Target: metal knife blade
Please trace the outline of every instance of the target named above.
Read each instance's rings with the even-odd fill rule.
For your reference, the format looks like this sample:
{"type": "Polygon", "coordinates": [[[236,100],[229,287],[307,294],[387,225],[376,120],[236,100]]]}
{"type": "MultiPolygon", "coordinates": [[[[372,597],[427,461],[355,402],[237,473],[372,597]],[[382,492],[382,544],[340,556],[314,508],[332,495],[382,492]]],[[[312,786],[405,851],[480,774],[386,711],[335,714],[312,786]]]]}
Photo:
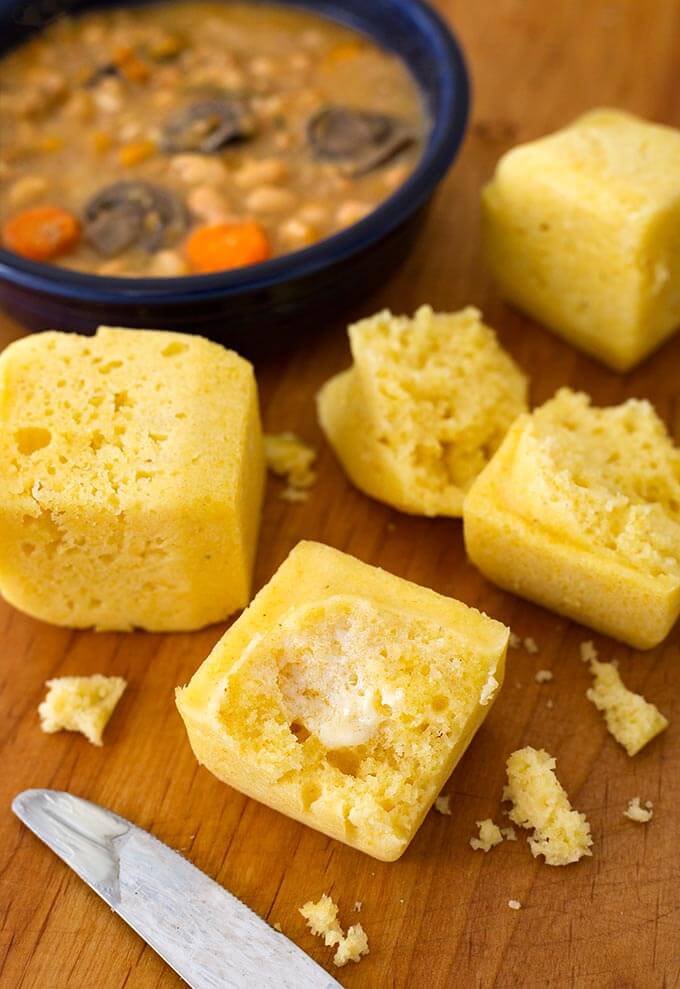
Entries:
{"type": "Polygon", "coordinates": [[[109,810],[65,792],[34,788],[20,793],[11,804],[15,815],[72,869],[170,965],[193,989],[343,989],[336,981],[284,935],[278,933],[239,900],[181,856],[147,832],[109,810]]]}

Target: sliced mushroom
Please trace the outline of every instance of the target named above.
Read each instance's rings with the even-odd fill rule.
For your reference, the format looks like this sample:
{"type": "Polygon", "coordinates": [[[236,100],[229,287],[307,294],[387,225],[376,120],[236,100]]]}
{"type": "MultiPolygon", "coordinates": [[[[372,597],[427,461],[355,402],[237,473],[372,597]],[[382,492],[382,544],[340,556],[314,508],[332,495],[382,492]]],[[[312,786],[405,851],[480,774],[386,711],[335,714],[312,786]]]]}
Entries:
{"type": "Polygon", "coordinates": [[[183,204],[167,190],[147,182],[138,181],[116,182],[103,189],[90,200],[84,211],[84,231],[86,239],[104,257],[114,257],[133,245],[140,246],[150,253],[172,246],[184,233],[188,225],[188,214],[183,204]]]}
{"type": "Polygon", "coordinates": [[[397,118],[384,114],[360,110],[338,105],[332,105],[320,109],[307,123],[307,138],[317,159],[336,162],[344,173],[353,176],[363,174],[384,163],[415,140],[415,135],[405,123],[397,118]]]}
{"type": "Polygon", "coordinates": [[[256,121],[246,102],[236,98],[206,98],[193,103],[183,108],[169,119],[164,127],[162,144],[165,151],[170,153],[189,152],[215,153],[229,143],[249,138],[255,133],[256,121]]]}

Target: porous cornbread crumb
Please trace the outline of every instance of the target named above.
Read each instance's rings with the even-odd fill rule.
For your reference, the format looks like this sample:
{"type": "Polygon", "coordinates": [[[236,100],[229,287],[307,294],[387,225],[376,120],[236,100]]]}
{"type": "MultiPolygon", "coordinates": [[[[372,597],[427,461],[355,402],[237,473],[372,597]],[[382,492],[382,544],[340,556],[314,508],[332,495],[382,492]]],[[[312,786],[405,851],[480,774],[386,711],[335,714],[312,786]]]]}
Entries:
{"type": "Polygon", "coordinates": [[[429,306],[422,306],[412,318],[383,311],[348,328],[354,366],[329,380],[317,395],[320,422],[351,480],[366,493],[403,511],[430,516],[461,516],[464,493],[495,451],[515,417],[526,410],[527,379],[482,322],[479,311],[470,307],[454,314],[435,314],[429,306]]]}
{"type": "Polygon", "coordinates": [[[534,676],[535,681],[540,684],[551,682],[554,678],[554,674],[550,670],[546,669],[542,669],[537,671],[534,676]]]}
{"type": "Polygon", "coordinates": [[[627,808],[624,812],[624,816],[638,823],[647,823],[653,818],[653,805],[651,801],[646,801],[645,806],[641,806],[640,796],[629,799],[627,808]]]}
{"type": "Polygon", "coordinates": [[[522,827],[535,830],[528,840],[533,856],[543,855],[547,864],[556,866],[569,864],[591,854],[592,839],[589,824],[584,815],[572,809],[567,795],[555,775],[556,760],[543,750],[526,747],[513,753],[509,758],[507,764],[508,785],[504,788],[503,799],[514,804],[508,814],[511,820],[522,827]]]}
{"type": "Polygon", "coordinates": [[[509,899],[508,902],[508,907],[514,910],[520,910],[522,905],[521,906],[521,902],[515,899],[509,899]]]}
{"type": "Polygon", "coordinates": [[[632,399],[617,407],[593,408],[587,395],[562,388],[551,401],[515,422],[495,456],[471,488],[465,501],[464,530],[468,556],[489,578],[504,587],[639,648],[650,648],[665,638],[680,612],[680,454],[650,403],[632,399]]]}
{"type": "Polygon", "coordinates": [[[479,830],[479,836],[470,838],[470,846],[475,850],[481,850],[485,853],[503,841],[503,835],[501,829],[490,819],[475,822],[479,830]]]}
{"type": "Polygon", "coordinates": [[[644,697],[626,688],[616,667],[611,663],[591,659],[590,668],[594,678],[594,685],[586,691],[587,696],[604,715],[608,729],[614,737],[626,750],[629,756],[635,755],[651,740],[668,727],[669,722],[652,703],[646,701],[644,697]]]}
{"type": "Polygon", "coordinates": [[[435,809],[441,814],[445,816],[451,816],[452,813],[450,807],[450,795],[439,795],[435,801],[435,809]]]}
{"type": "Polygon", "coordinates": [[[64,730],[79,731],[94,745],[101,747],[103,732],[127,685],[123,678],[99,675],[83,676],[69,676],[47,680],[48,693],[38,709],[42,731],[52,733],[64,730]]]}
{"type": "Polygon", "coordinates": [[[223,637],[187,687],[177,692],[177,702],[197,758],[221,779],[278,810],[378,858],[390,861],[401,856],[490,707],[480,705],[480,694],[491,672],[502,683],[508,629],[474,610],[318,543],[300,543],[249,607],[223,637]]]}
{"type": "Polygon", "coordinates": [[[342,967],[349,961],[359,962],[361,957],[369,953],[368,940],[361,924],[351,925],[345,936],[338,920],[338,906],[327,894],[323,894],[318,902],[310,901],[304,904],[299,911],[306,920],[313,935],[323,937],[326,946],[337,946],[333,961],[336,966],[342,967]]]}
{"type": "Polygon", "coordinates": [[[511,150],[499,161],[494,178],[483,192],[483,237],[488,264],[503,295],[572,343],[620,370],[627,370],[654,349],[680,325],[680,131],[613,110],[596,110],[577,119],[572,125],[549,136],[511,150]]]}
{"type": "Polygon", "coordinates": [[[291,432],[284,432],[279,434],[265,434],[264,441],[265,457],[268,469],[278,476],[286,479],[287,487],[281,491],[280,497],[291,502],[307,500],[307,490],[315,483],[317,475],[313,468],[316,457],[315,451],[291,432]]]}
{"type": "Polygon", "coordinates": [[[27,337],[10,345],[0,356],[0,589],[7,601],[32,615],[60,625],[126,630],[136,626],[151,630],[193,629],[222,619],[248,602],[259,518],[264,468],[255,379],[250,365],[234,353],[199,337],[176,333],[100,328],[94,337],[52,332],[27,337]]]}

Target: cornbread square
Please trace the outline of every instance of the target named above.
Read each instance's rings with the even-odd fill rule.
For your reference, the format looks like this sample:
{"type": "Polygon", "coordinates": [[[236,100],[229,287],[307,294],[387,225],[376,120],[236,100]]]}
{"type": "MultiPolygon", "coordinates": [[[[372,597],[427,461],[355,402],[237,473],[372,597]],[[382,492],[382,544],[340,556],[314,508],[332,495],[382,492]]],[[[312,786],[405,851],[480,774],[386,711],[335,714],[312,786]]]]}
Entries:
{"type": "Polygon", "coordinates": [[[487,262],[503,296],[569,341],[619,371],[629,369],[662,343],[680,325],[680,130],[649,123],[628,113],[603,109],[589,112],[561,131],[513,149],[502,157],[482,197],[483,237],[487,262]]]}
{"type": "Polygon", "coordinates": [[[109,677],[96,674],[91,676],[70,676],[47,680],[48,693],[38,709],[42,732],[53,733],[64,730],[81,732],[93,745],[101,746],[104,730],[127,685],[122,677],[109,677]]]}
{"type": "Polygon", "coordinates": [[[484,718],[502,681],[509,629],[475,610],[316,542],[300,542],[245,612],[226,633],[186,687],[177,691],[177,703],[197,759],[219,778],[261,802],[377,858],[390,862],[402,854],[484,718]]]}
{"type": "Polygon", "coordinates": [[[533,830],[533,834],[527,839],[534,857],[542,854],[547,865],[560,866],[578,862],[582,857],[593,855],[589,848],[593,845],[589,823],[584,814],[572,809],[568,796],[555,774],[556,760],[545,751],[528,746],[512,753],[507,762],[507,773],[508,783],[503,792],[503,800],[511,802],[513,806],[508,813],[509,818],[519,826],[533,830]]]}
{"type": "Polygon", "coordinates": [[[354,485],[368,494],[403,511],[428,516],[460,516],[465,492],[496,450],[513,420],[526,409],[527,380],[509,355],[499,345],[493,331],[482,323],[479,311],[470,307],[456,313],[435,314],[429,306],[422,306],[411,319],[385,311],[348,327],[354,366],[329,380],[317,396],[320,423],[354,485]]]}
{"type": "Polygon", "coordinates": [[[562,388],[552,400],[514,424],[494,458],[469,491],[464,508],[464,536],[469,557],[489,579],[503,587],[638,648],[651,648],[665,638],[680,613],[680,454],[650,403],[633,399],[615,407],[593,408],[587,395],[562,388]]]}
{"type": "Polygon", "coordinates": [[[248,603],[264,479],[264,465],[255,380],[249,363],[218,345],[188,334],[103,328],[93,337],[51,332],[30,336],[11,344],[0,357],[0,592],[10,603],[33,616],[59,625],[126,630],[136,627],[158,631],[194,629],[222,619],[248,603]]]}

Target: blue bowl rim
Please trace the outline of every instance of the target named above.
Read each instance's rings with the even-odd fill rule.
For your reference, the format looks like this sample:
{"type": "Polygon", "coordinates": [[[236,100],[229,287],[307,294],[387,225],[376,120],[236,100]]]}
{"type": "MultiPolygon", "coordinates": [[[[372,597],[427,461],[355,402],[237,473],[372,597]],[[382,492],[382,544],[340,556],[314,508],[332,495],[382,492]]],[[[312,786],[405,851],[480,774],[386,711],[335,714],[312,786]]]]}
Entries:
{"type": "MultiPolygon", "coordinates": [[[[0,279],[29,290],[79,302],[113,306],[136,305],[150,306],[175,302],[196,302],[266,290],[278,284],[297,282],[369,249],[399,227],[429,199],[455,159],[465,134],[470,109],[471,87],[463,51],[456,36],[443,19],[425,0],[396,0],[397,5],[404,5],[433,46],[433,61],[440,75],[440,101],[423,154],[411,175],[395,192],[361,221],[304,249],[234,271],[172,277],[117,277],[80,272],[22,258],[0,247],[0,279]]],[[[345,23],[370,35],[370,21],[357,22],[351,15],[342,16],[342,0],[325,0],[314,6],[315,12],[339,23],[345,23]]],[[[288,6],[310,7],[302,0],[270,0],[288,6]]],[[[408,67],[408,59],[398,54],[408,67]]]]}

